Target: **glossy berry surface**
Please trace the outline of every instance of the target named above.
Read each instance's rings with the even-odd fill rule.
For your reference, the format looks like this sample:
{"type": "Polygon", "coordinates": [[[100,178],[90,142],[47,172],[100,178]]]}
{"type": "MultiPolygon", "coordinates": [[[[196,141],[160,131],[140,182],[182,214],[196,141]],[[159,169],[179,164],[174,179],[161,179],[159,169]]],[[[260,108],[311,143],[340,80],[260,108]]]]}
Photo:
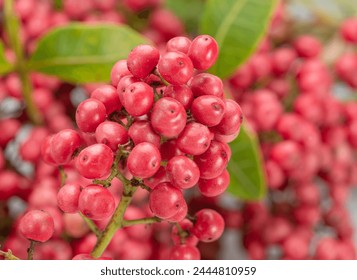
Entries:
{"type": "Polygon", "coordinates": [[[140,116],[148,113],[150,110],[154,102],[154,94],[153,90],[150,86],[145,83],[141,82],[137,82],[132,84],[125,88],[125,90],[122,94],[122,101],[123,105],[127,112],[133,116],[140,116]]]}
{"type": "Polygon", "coordinates": [[[169,218],[173,216],[178,213],[178,211],[182,208],[185,203],[185,201],[181,190],[180,190],[169,183],[159,183],[150,193],[149,202],[150,208],[154,215],[160,218],[165,219],[169,218]]]}
{"type": "Polygon", "coordinates": [[[159,61],[158,66],[158,70],[163,78],[168,82],[172,84],[177,85],[186,84],[193,75],[193,66],[191,61],[189,57],[183,53],[179,52],[168,52],[162,56],[159,61]]]}
{"type": "Polygon", "coordinates": [[[188,54],[192,61],[194,66],[198,70],[206,70],[212,66],[216,62],[218,55],[218,45],[214,38],[208,35],[200,35],[195,38],[192,42],[190,46],[189,52],[188,54]]]}
{"type": "Polygon", "coordinates": [[[78,202],[82,187],[78,184],[74,183],[68,183],[61,187],[62,188],[58,191],[57,198],[58,206],[63,212],[70,213],[74,213],[78,211],[78,202]]]}
{"type": "Polygon", "coordinates": [[[81,151],[76,159],[75,166],[79,173],[86,178],[92,179],[96,178],[100,178],[110,173],[110,169],[112,165],[113,161],[113,153],[111,149],[107,145],[101,144],[96,144],[89,146],[81,151]]]}
{"type": "Polygon", "coordinates": [[[82,142],[80,135],[75,130],[69,129],[65,129],[56,134],[53,138],[50,145],[50,155],[53,160],[58,164],[68,164],[71,160],[73,155],[80,146],[82,142]]]}
{"type": "Polygon", "coordinates": [[[30,240],[41,242],[45,242],[51,238],[54,232],[54,222],[52,217],[47,212],[38,210],[31,210],[24,215],[21,219],[19,223],[19,230],[22,235],[26,238],[30,240]]]}
{"type": "Polygon", "coordinates": [[[219,213],[214,210],[208,209],[203,209],[196,213],[196,220],[193,227],[192,232],[200,241],[205,242],[212,242],[218,239],[222,235],[224,228],[224,221],[222,217],[219,213]]]}
{"type": "Polygon", "coordinates": [[[101,186],[97,185],[89,185],[84,188],[80,194],[78,204],[78,208],[81,213],[87,217],[94,220],[99,220],[104,219],[110,217],[113,213],[115,209],[115,202],[112,194],[108,190],[101,186]]]}
{"type": "Polygon", "coordinates": [[[121,125],[115,122],[109,121],[105,121],[98,126],[95,132],[95,137],[98,143],[101,143],[106,145],[112,149],[114,151],[118,150],[118,146],[127,143],[129,139],[128,134],[128,133],[125,128],[121,125]]]}
{"type": "Polygon", "coordinates": [[[200,255],[199,249],[198,251],[197,247],[184,244],[182,245],[177,245],[172,248],[170,254],[170,259],[173,260],[200,260],[201,256],[200,255]]]}
{"type": "Polygon", "coordinates": [[[167,173],[171,183],[176,187],[183,189],[187,189],[195,186],[199,179],[200,175],[199,169],[196,164],[192,160],[185,156],[175,156],[168,161],[166,168],[167,173]]]}
{"type": "Polygon", "coordinates": [[[160,167],[161,158],[159,150],[152,144],[147,142],[144,142],[137,144],[131,152],[127,160],[127,165],[129,170],[133,176],[140,178],[146,178],[150,177],[156,173],[160,167]]]}
{"type": "Polygon", "coordinates": [[[156,66],[159,60],[160,56],[159,51],[155,48],[149,45],[139,45],[132,50],[129,55],[127,60],[127,64],[128,68],[132,75],[138,78],[144,78],[148,76],[153,70],[156,66]]]}
{"type": "Polygon", "coordinates": [[[159,134],[163,136],[168,138],[177,137],[181,132],[184,128],[186,124],[186,118],[187,118],[185,110],[181,103],[175,99],[170,97],[165,97],[157,101],[153,107],[150,118],[153,129],[159,134]]]}
{"type": "Polygon", "coordinates": [[[78,107],[76,111],[76,122],[80,130],[84,132],[94,132],[98,125],[104,121],[106,117],[107,112],[105,107],[103,103],[96,99],[91,98],[82,102],[78,107]]]}

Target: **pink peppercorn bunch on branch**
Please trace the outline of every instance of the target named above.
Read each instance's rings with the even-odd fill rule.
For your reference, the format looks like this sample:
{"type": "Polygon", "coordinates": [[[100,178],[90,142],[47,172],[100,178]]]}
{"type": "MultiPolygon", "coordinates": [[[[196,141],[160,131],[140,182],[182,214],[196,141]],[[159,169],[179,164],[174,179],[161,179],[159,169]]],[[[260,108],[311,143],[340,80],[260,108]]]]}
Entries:
{"type": "Polygon", "coordinates": [[[173,246],[169,257],[173,259],[200,259],[200,253],[196,246],[198,241],[209,242],[217,240],[224,232],[224,221],[219,213],[211,209],[202,209],[196,213],[191,213],[185,200],[184,194],[187,189],[195,188],[205,196],[210,197],[222,194],[229,185],[229,175],[226,168],[232,152],[225,141],[232,140],[238,135],[243,118],[241,108],[235,101],[225,99],[222,80],[214,75],[204,72],[214,64],[218,55],[218,43],[209,35],[200,35],[192,41],[185,37],[176,37],[168,41],[165,52],[160,54],[158,49],[149,45],[140,45],[133,49],[126,60],[120,60],[113,67],[111,73],[111,85],[101,86],[92,92],[90,98],[80,103],[76,112],[76,120],[78,131],[67,129],[48,137],[42,147],[42,156],[47,163],[58,165],[74,165],[79,174],[85,178],[93,180],[92,184],[85,185],[65,183],[58,193],[58,204],[61,210],[70,213],[80,212],[83,216],[94,221],[111,219],[92,252],[92,257],[99,258],[109,231],[117,218],[118,227],[123,227],[123,215],[135,190],[140,187],[149,192],[148,204],[155,221],[175,223],[172,234],[173,246]],[[117,204],[113,195],[108,189],[116,176],[124,185],[122,196],[117,204]]]}

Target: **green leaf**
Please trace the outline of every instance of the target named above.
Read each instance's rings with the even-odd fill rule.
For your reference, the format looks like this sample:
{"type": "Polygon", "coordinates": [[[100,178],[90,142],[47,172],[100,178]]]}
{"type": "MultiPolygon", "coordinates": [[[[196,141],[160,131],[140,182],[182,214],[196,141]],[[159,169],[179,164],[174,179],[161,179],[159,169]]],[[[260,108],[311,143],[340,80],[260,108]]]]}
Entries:
{"type": "Polygon", "coordinates": [[[200,15],[203,9],[205,2],[204,0],[179,0],[181,1],[173,0],[166,0],[165,3],[168,9],[172,11],[181,19],[184,24],[185,22],[186,31],[191,34],[197,34],[198,30],[197,31],[200,19],[200,15]]]}
{"type": "Polygon", "coordinates": [[[255,135],[247,129],[249,127],[242,126],[239,136],[232,142],[230,144],[232,152],[232,157],[228,165],[228,170],[230,174],[230,184],[228,191],[232,194],[244,200],[257,200],[263,198],[266,192],[266,186],[265,177],[263,169],[263,164],[258,141],[255,135]]]}
{"type": "Polygon", "coordinates": [[[4,50],[3,44],[0,40],[0,74],[5,74],[11,71],[11,70],[13,66],[6,60],[4,50]]]}
{"type": "Polygon", "coordinates": [[[140,44],[150,43],[145,38],[135,31],[126,26],[119,26],[108,24],[93,25],[83,24],[72,24],[67,26],[57,29],[49,33],[39,41],[37,48],[29,62],[28,67],[32,70],[56,76],[64,81],[76,83],[105,82],[109,81],[111,68],[117,60],[125,59],[131,50],[131,49],[140,44]]]}
{"type": "Polygon", "coordinates": [[[252,54],[260,40],[265,33],[272,13],[274,9],[276,0],[208,0],[204,10],[200,25],[200,32],[203,34],[208,34],[216,39],[220,48],[219,56],[216,63],[209,71],[222,78],[225,78],[232,74],[237,67],[241,64],[252,54]]]}

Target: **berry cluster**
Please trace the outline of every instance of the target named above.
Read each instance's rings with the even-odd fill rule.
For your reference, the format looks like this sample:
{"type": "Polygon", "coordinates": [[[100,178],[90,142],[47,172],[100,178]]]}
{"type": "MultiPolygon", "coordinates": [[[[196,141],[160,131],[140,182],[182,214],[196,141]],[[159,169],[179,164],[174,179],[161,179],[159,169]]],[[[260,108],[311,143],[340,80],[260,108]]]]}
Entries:
{"type": "Polygon", "coordinates": [[[174,246],[170,256],[174,259],[198,259],[200,254],[195,246],[198,241],[207,242],[215,241],[222,235],[224,228],[224,220],[218,212],[210,209],[202,209],[195,214],[191,221],[186,219],[189,211],[183,192],[196,186],[204,196],[213,197],[222,194],[229,185],[229,176],[226,167],[231,155],[231,151],[225,140],[232,140],[238,135],[242,119],[242,113],[239,105],[235,101],[223,99],[223,82],[214,75],[202,72],[213,65],[218,55],[218,46],[215,40],[207,35],[200,35],[191,42],[187,37],[176,37],[167,42],[167,49],[162,55],[156,48],[149,45],[140,45],[133,49],[126,60],[120,60],[114,65],[111,75],[112,85],[103,85],[93,91],[90,97],[79,104],[76,113],[76,121],[79,131],[66,129],[47,137],[41,149],[43,159],[49,164],[64,166],[74,166],[77,172],[84,178],[94,180],[91,184],[68,183],[61,187],[57,195],[58,205],[63,212],[70,213],[79,212],[86,217],[94,221],[110,219],[123,196],[128,196],[138,186],[149,191],[148,203],[151,215],[160,220],[178,224],[173,233],[174,246]],[[115,177],[119,178],[124,185],[122,197],[114,197],[108,188],[115,177]]]}
{"type": "MultiPolygon", "coordinates": [[[[353,102],[342,103],[334,94],[334,74],[322,59],[323,46],[316,37],[308,35],[302,35],[295,38],[289,38],[276,48],[271,47],[275,36],[266,39],[257,53],[230,78],[229,85],[235,98],[241,105],[251,127],[258,135],[264,160],[269,190],[270,203],[246,203],[242,210],[244,232],[243,243],[250,257],[254,259],[276,258],[291,259],[353,259],[356,255],[353,240],[353,230],[350,217],[346,207],[346,201],[351,188],[357,183],[355,174],[357,158],[356,149],[357,130],[356,121],[357,104],[353,102]],[[281,249],[277,255],[268,255],[274,245],[281,249]],[[321,234],[328,237],[318,238],[321,234]]],[[[356,73],[354,54],[345,53],[337,61],[335,69],[337,75],[351,87],[355,87],[356,73]]],[[[342,37],[349,43],[357,43],[355,18],[347,21],[342,25],[342,37]]]]}

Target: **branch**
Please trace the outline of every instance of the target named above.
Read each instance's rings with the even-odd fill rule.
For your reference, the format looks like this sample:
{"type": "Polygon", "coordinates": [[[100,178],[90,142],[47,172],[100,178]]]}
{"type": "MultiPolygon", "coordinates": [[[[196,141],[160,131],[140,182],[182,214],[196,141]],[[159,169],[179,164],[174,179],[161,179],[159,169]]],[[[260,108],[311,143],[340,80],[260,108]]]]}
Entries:
{"type": "Polygon", "coordinates": [[[122,223],[122,227],[127,227],[140,224],[150,224],[163,221],[160,218],[156,217],[147,217],[149,218],[145,218],[133,220],[123,220],[122,223]]]}

